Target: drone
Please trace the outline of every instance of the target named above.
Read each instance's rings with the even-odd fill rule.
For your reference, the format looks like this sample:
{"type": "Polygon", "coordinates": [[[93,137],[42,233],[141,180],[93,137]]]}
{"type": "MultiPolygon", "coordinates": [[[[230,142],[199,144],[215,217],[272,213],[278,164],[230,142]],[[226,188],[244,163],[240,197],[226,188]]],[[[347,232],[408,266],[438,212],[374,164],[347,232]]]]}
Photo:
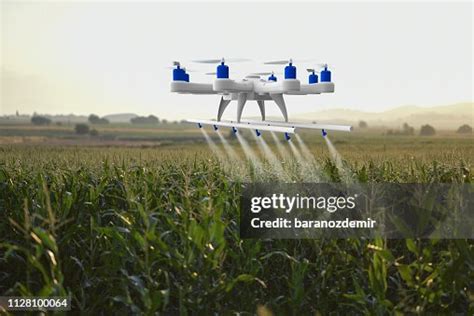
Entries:
{"type": "Polygon", "coordinates": [[[216,131],[220,127],[230,127],[235,134],[239,128],[255,130],[257,136],[261,136],[261,131],[283,132],[286,140],[291,140],[290,134],[294,134],[300,129],[310,129],[321,130],[323,137],[327,136],[327,131],[343,131],[348,132],[352,131],[352,126],[342,125],[318,124],[314,123],[308,124],[303,123],[289,122],[286,104],[283,95],[315,95],[325,93],[334,93],[335,86],[331,79],[331,72],[326,64],[320,64],[315,68],[306,69],[309,74],[308,79],[308,84],[301,83],[297,78],[297,69],[292,59],[278,60],[264,62],[265,65],[285,65],[283,79],[278,80],[274,72],[260,72],[252,73],[239,80],[230,79],[229,67],[226,63],[249,61],[248,59],[221,59],[196,60],[192,62],[217,65],[216,72],[206,73],[208,75],[215,75],[216,77],[213,83],[199,83],[191,82],[188,71],[177,61],[173,62],[173,79],[171,83],[171,92],[182,94],[213,95],[221,95],[216,120],[209,120],[187,119],[187,122],[197,124],[200,129],[205,125],[212,125],[216,131]],[[242,114],[247,101],[256,101],[261,115],[261,121],[242,120],[242,114]],[[266,121],[265,116],[265,101],[271,101],[275,102],[282,114],[284,121],[266,121]],[[236,120],[226,121],[221,120],[223,114],[231,101],[237,101],[237,113],[236,120]],[[270,76],[264,80],[262,76],[270,76]]]}

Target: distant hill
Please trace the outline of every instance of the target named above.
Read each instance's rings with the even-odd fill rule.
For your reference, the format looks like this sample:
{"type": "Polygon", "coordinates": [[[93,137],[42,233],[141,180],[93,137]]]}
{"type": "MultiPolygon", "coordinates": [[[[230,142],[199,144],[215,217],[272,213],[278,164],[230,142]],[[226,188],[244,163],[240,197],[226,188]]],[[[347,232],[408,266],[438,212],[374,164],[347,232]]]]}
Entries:
{"type": "Polygon", "coordinates": [[[377,113],[346,109],[341,108],[308,113],[294,114],[292,117],[296,119],[302,119],[310,121],[341,123],[347,123],[355,125],[361,120],[366,121],[371,126],[399,127],[405,122],[417,128],[424,124],[430,124],[436,128],[448,130],[454,130],[463,124],[474,125],[474,103],[461,103],[451,105],[431,107],[409,106],[404,106],[377,113]]]}
{"type": "Polygon", "coordinates": [[[130,123],[130,119],[133,118],[137,117],[138,115],[131,113],[119,113],[117,114],[113,114],[105,115],[104,117],[112,123],[130,123]]]}

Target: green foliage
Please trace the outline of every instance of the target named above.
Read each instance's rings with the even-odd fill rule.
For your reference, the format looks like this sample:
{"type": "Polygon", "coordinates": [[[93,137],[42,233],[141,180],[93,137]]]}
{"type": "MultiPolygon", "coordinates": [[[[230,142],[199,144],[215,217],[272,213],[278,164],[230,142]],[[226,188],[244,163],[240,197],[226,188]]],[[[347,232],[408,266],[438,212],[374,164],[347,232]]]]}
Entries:
{"type": "Polygon", "coordinates": [[[420,136],[431,136],[436,134],[435,128],[428,124],[425,125],[421,126],[420,132],[420,136]]]}
{"type": "Polygon", "coordinates": [[[368,123],[366,121],[361,120],[358,124],[359,128],[363,129],[368,128],[368,123]]]}
{"type": "Polygon", "coordinates": [[[94,124],[109,124],[109,121],[105,118],[101,118],[98,116],[94,114],[91,114],[88,118],[89,123],[94,124]]]}
{"type": "Polygon", "coordinates": [[[74,129],[75,129],[76,134],[82,135],[87,134],[89,133],[90,129],[90,128],[87,124],[79,123],[80,124],[76,124],[74,129]]]}
{"type": "MultiPolygon", "coordinates": [[[[20,147],[0,148],[0,294],[5,295],[71,295],[74,310],[87,314],[203,314],[269,311],[279,314],[472,314],[474,310],[474,242],[467,240],[386,240],[382,239],[298,240],[240,240],[238,231],[240,182],[230,177],[218,161],[211,157],[207,151],[124,149],[75,149],[20,147]]],[[[464,162],[447,160],[431,162],[409,161],[403,160],[344,162],[354,178],[362,182],[471,182],[472,174],[464,162]]],[[[339,171],[331,160],[322,157],[318,161],[330,181],[341,181],[339,171]]]]}
{"type": "Polygon", "coordinates": [[[402,129],[401,131],[397,130],[393,130],[389,129],[387,132],[387,135],[396,136],[402,135],[409,136],[413,136],[415,133],[415,129],[407,123],[405,122],[402,127],[402,129]]]}
{"type": "Polygon", "coordinates": [[[35,115],[31,118],[31,123],[35,125],[47,125],[51,124],[51,119],[48,118],[43,116],[35,115]]]}
{"type": "Polygon", "coordinates": [[[457,131],[458,134],[472,134],[472,127],[467,124],[463,124],[465,125],[460,126],[457,131]]]}
{"type": "Polygon", "coordinates": [[[138,116],[130,119],[130,122],[133,124],[157,124],[159,123],[159,119],[156,116],[152,115],[147,116],[149,117],[143,116],[138,116]]]}

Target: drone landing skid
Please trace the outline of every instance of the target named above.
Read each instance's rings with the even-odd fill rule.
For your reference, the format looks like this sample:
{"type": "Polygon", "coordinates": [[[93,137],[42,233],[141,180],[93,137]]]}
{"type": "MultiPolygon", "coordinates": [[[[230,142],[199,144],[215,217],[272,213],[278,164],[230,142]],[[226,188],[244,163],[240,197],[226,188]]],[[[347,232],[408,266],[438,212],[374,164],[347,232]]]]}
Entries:
{"type": "MultiPolygon", "coordinates": [[[[219,104],[217,116],[217,121],[221,121],[222,116],[225,110],[229,104],[231,100],[237,100],[237,122],[241,122],[242,113],[245,106],[247,100],[255,100],[258,104],[262,119],[262,121],[265,121],[265,100],[257,98],[254,94],[249,95],[248,93],[239,93],[235,99],[235,97],[228,99],[223,96],[221,98],[219,104]]],[[[270,94],[269,100],[273,100],[277,105],[281,112],[286,122],[288,122],[288,116],[285,102],[282,94],[270,94]]]]}

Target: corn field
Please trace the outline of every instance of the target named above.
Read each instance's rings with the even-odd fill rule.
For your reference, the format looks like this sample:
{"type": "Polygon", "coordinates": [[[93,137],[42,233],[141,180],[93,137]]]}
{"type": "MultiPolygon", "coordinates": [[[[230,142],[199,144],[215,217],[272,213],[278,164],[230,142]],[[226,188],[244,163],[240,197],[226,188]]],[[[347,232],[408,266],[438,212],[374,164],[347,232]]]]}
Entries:
{"type": "MultiPolygon", "coordinates": [[[[75,148],[20,146],[2,146],[0,150],[0,294],[11,296],[71,296],[74,311],[90,315],[109,314],[256,314],[374,314],[474,314],[474,242],[470,240],[371,239],[261,240],[241,240],[239,236],[239,199],[243,181],[273,181],[270,170],[265,179],[255,179],[255,172],[239,178],[234,164],[225,165],[206,148],[175,149],[75,148]]],[[[474,178],[468,161],[462,158],[445,160],[439,157],[421,160],[395,156],[390,159],[358,159],[344,154],[344,164],[354,181],[365,182],[471,183],[474,178]]],[[[341,181],[341,171],[330,157],[321,155],[315,160],[326,181],[341,181]]],[[[283,167],[289,171],[301,167],[297,161],[289,159],[283,167]]],[[[252,169],[248,161],[242,163],[239,168],[252,169]]]]}

